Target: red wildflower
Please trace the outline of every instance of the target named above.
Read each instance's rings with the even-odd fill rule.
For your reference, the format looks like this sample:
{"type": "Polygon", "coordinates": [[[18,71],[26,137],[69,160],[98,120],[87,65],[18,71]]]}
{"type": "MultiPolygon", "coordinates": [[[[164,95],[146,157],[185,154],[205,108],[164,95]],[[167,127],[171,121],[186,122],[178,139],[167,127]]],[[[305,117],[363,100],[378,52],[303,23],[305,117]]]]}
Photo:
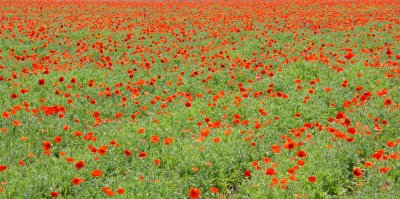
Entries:
{"type": "Polygon", "coordinates": [[[54,142],[58,143],[61,142],[62,138],[63,137],[57,136],[54,138],[54,142]]]}
{"type": "Polygon", "coordinates": [[[207,137],[210,133],[211,131],[208,129],[202,129],[200,132],[200,136],[205,137],[207,137]]]}
{"type": "Polygon", "coordinates": [[[52,143],[48,141],[43,141],[43,150],[47,151],[51,149],[52,145],[52,143]]]}
{"type": "Polygon", "coordinates": [[[379,170],[380,173],[386,173],[392,169],[389,167],[381,167],[379,170]]]}
{"type": "Polygon", "coordinates": [[[165,137],[164,144],[167,145],[173,142],[175,140],[171,137],[167,137],[166,139],[165,137]]]}
{"type": "Polygon", "coordinates": [[[160,165],[161,161],[159,159],[155,159],[157,160],[154,160],[154,164],[157,166],[160,165]]]}
{"type": "Polygon", "coordinates": [[[102,191],[108,195],[109,196],[113,196],[114,194],[114,193],[111,188],[107,187],[103,187],[102,190],[102,191]]]}
{"type": "Polygon", "coordinates": [[[245,177],[251,177],[251,172],[249,170],[245,170],[247,171],[243,171],[245,172],[243,173],[245,177]]]}
{"type": "Polygon", "coordinates": [[[101,155],[105,155],[107,152],[107,148],[109,148],[105,145],[104,145],[98,149],[97,152],[101,155]]]}
{"type": "Polygon", "coordinates": [[[296,146],[296,143],[292,141],[287,141],[289,142],[285,142],[283,146],[285,148],[289,150],[293,150],[296,146]]]}
{"type": "Polygon", "coordinates": [[[272,168],[268,168],[265,173],[267,175],[275,175],[276,173],[274,169],[272,168]]]}
{"type": "Polygon", "coordinates": [[[52,198],[55,198],[59,196],[59,193],[54,191],[52,192],[50,193],[52,194],[50,194],[52,198]]]}
{"type": "Polygon", "coordinates": [[[6,112],[3,112],[2,115],[5,119],[8,119],[10,117],[10,113],[6,112]]]}
{"type": "Polygon", "coordinates": [[[45,80],[43,79],[39,79],[38,81],[38,85],[44,85],[45,84],[45,80]]]}
{"type": "Polygon", "coordinates": [[[198,199],[200,196],[200,189],[194,188],[190,188],[189,194],[189,198],[194,199],[198,199]]]}
{"type": "Polygon", "coordinates": [[[131,151],[126,149],[125,151],[124,149],[124,154],[127,156],[131,156],[132,154],[132,152],[131,151]]]}
{"type": "Polygon", "coordinates": [[[360,168],[357,167],[353,169],[353,174],[354,176],[359,178],[362,177],[362,172],[360,168]]]}
{"type": "Polygon", "coordinates": [[[14,99],[18,98],[18,95],[14,93],[9,96],[14,99]]]}
{"type": "Polygon", "coordinates": [[[274,153],[280,153],[280,146],[278,145],[273,145],[272,144],[271,149],[274,153]]]}
{"type": "Polygon", "coordinates": [[[84,179],[76,177],[72,179],[71,182],[73,185],[78,185],[83,182],[84,182],[84,179]]]}
{"type": "Polygon", "coordinates": [[[151,142],[154,143],[158,143],[159,139],[160,138],[156,135],[155,135],[151,137],[151,142]]]}
{"type": "Polygon", "coordinates": [[[308,180],[310,183],[314,183],[316,181],[316,177],[314,176],[310,176],[308,179],[308,180]]]}
{"type": "Polygon", "coordinates": [[[125,193],[125,189],[123,188],[119,188],[117,191],[118,194],[124,194],[125,193]]]}
{"type": "Polygon", "coordinates": [[[305,151],[299,150],[297,153],[297,157],[302,158],[302,157],[306,157],[307,155],[305,151]]]}
{"type": "Polygon", "coordinates": [[[394,102],[389,98],[388,98],[384,100],[384,105],[387,106],[392,104],[394,102]]]}
{"type": "Polygon", "coordinates": [[[145,158],[147,155],[147,153],[145,152],[140,152],[138,155],[139,158],[145,158]]]}
{"type": "Polygon", "coordinates": [[[93,178],[94,177],[102,177],[102,170],[93,170],[91,174],[93,178]]]}
{"type": "Polygon", "coordinates": [[[210,190],[212,193],[217,193],[218,192],[218,188],[214,187],[211,187],[210,190]]]}
{"type": "Polygon", "coordinates": [[[7,170],[8,167],[4,165],[0,165],[0,172],[5,172],[3,171],[7,170]]]}
{"type": "Polygon", "coordinates": [[[355,134],[357,132],[355,128],[351,127],[352,128],[348,128],[347,131],[347,132],[351,134],[355,134]]]}
{"type": "Polygon", "coordinates": [[[85,164],[82,160],[77,162],[76,162],[75,166],[77,170],[78,170],[82,169],[85,165],[85,164]]]}
{"type": "Polygon", "coordinates": [[[364,163],[364,166],[367,167],[373,167],[374,165],[374,163],[372,162],[368,161],[364,163]]]}

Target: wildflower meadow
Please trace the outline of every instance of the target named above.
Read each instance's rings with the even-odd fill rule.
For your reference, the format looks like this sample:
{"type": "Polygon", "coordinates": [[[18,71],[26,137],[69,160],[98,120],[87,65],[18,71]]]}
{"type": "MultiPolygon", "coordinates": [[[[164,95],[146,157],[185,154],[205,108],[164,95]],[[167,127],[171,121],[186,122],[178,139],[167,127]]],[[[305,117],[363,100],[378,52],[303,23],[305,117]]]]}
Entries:
{"type": "Polygon", "coordinates": [[[0,198],[132,198],[136,199],[165,198],[279,198],[398,198],[400,191],[400,0],[273,0],[111,1],[0,0],[0,198]]]}

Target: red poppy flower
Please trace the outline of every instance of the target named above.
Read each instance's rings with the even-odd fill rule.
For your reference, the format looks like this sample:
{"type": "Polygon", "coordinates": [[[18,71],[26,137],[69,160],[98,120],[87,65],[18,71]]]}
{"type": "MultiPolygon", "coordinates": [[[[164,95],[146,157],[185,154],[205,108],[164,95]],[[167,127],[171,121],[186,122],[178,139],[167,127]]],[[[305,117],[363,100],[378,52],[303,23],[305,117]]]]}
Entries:
{"type": "Polygon", "coordinates": [[[362,177],[362,172],[360,168],[357,167],[353,169],[353,174],[354,176],[359,178],[362,177]]]}
{"type": "Polygon", "coordinates": [[[166,139],[165,137],[164,144],[167,145],[173,142],[175,140],[171,137],[167,137],[166,139]]]}
{"type": "Polygon", "coordinates": [[[243,171],[245,172],[243,173],[245,177],[251,177],[251,172],[249,170],[245,170],[247,171],[243,171]]]}
{"type": "Polygon", "coordinates": [[[379,170],[380,173],[386,173],[392,169],[389,167],[381,167],[379,170]]]}
{"type": "Polygon", "coordinates": [[[93,170],[91,174],[93,178],[94,177],[102,177],[102,170],[93,170]]]}
{"type": "Polygon", "coordinates": [[[55,198],[59,196],[59,193],[54,191],[52,192],[50,193],[52,194],[50,194],[52,198],[55,198]]]}
{"type": "Polygon", "coordinates": [[[44,85],[45,84],[45,80],[43,79],[39,79],[38,81],[38,85],[44,85]]]}
{"type": "Polygon", "coordinates": [[[394,102],[389,98],[388,98],[384,100],[384,105],[387,106],[392,104],[394,102]]]}
{"type": "Polygon", "coordinates": [[[297,157],[302,158],[302,157],[306,157],[307,155],[305,151],[299,150],[297,153],[297,157]]]}
{"type": "Polygon", "coordinates": [[[276,173],[274,169],[272,168],[268,168],[265,173],[267,175],[275,175],[276,173]]]}
{"type": "Polygon", "coordinates": [[[117,191],[118,194],[124,194],[125,193],[125,189],[123,188],[119,188],[117,191]]]}
{"type": "Polygon", "coordinates": [[[347,131],[349,134],[354,134],[358,131],[354,128],[352,127],[350,128],[348,128],[347,131]]]}
{"type": "Polygon", "coordinates": [[[314,183],[316,181],[316,177],[314,176],[310,176],[308,179],[308,180],[310,183],[314,183]]]}
{"type": "Polygon", "coordinates": [[[283,147],[287,149],[292,150],[296,147],[296,143],[292,141],[289,141],[283,144],[285,145],[283,147]]]}
{"type": "Polygon", "coordinates": [[[272,145],[271,148],[272,152],[276,153],[280,153],[280,146],[278,145],[272,145]]]}
{"type": "Polygon", "coordinates": [[[58,136],[57,135],[54,139],[54,142],[58,143],[62,141],[62,137],[58,136]]]}
{"type": "Polygon", "coordinates": [[[7,170],[8,167],[4,165],[0,165],[0,172],[5,172],[3,171],[7,170]]]}
{"type": "Polygon", "coordinates": [[[145,158],[147,155],[147,153],[145,152],[140,152],[138,155],[139,158],[145,158]]]}
{"type": "Polygon", "coordinates": [[[194,199],[198,199],[200,196],[200,191],[201,193],[200,189],[194,188],[190,188],[189,194],[189,198],[194,199]]]}
{"type": "Polygon", "coordinates": [[[6,119],[8,119],[10,117],[10,113],[6,112],[2,112],[2,116],[6,119]]]}
{"type": "Polygon", "coordinates": [[[114,193],[111,188],[107,187],[103,187],[102,190],[102,191],[108,195],[109,196],[113,196],[114,194],[114,193]]]}
{"type": "Polygon", "coordinates": [[[77,170],[78,170],[82,169],[85,165],[85,164],[82,160],[77,162],[76,162],[75,166],[77,170]]]}
{"type": "Polygon", "coordinates": [[[74,162],[74,158],[70,157],[66,158],[66,161],[69,163],[73,163],[74,162]]]}
{"type": "Polygon", "coordinates": [[[158,143],[159,139],[160,138],[156,135],[155,135],[151,137],[151,142],[154,143],[158,143]]]}
{"type": "Polygon", "coordinates": [[[73,185],[78,185],[83,182],[84,182],[84,179],[76,177],[72,179],[71,182],[73,185]]]}
{"type": "Polygon", "coordinates": [[[18,95],[14,93],[9,96],[14,99],[18,98],[18,95]]]}
{"type": "Polygon", "coordinates": [[[131,156],[132,154],[132,152],[131,151],[126,149],[125,151],[124,149],[124,154],[127,156],[131,156]]]}
{"type": "Polygon", "coordinates": [[[47,151],[51,149],[52,145],[52,143],[48,141],[43,141],[43,150],[47,151]]]}
{"type": "Polygon", "coordinates": [[[155,159],[157,160],[154,160],[154,164],[157,166],[159,166],[161,162],[159,159],[155,159]]]}
{"type": "Polygon", "coordinates": [[[364,166],[367,167],[373,167],[374,165],[374,163],[372,162],[368,161],[364,163],[364,166]]]}
{"type": "Polygon", "coordinates": [[[210,190],[212,193],[217,193],[218,192],[218,188],[214,187],[211,187],[210,190]]]}
{"type": "Polygon", "coordinates": [[[101,155],[105,155],[107,152],[107,148],[109,148],[105,145],[101,147],[96,151],[101,155]]]}
{"type": "Polygon", "coordinates": [[[205,137],[207,137],[210,133],[211,131],[208,129],[202,129],[200,132],[200,136],[205,137]]]}

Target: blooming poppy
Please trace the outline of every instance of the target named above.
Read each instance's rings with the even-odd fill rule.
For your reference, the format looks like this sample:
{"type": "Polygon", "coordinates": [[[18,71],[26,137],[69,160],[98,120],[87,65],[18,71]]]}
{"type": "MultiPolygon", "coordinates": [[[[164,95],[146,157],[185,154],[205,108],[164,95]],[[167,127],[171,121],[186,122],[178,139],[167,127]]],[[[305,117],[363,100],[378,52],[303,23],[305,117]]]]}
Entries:
{"type": "Polygon", "coordinates": [[[272,152],[276,153],[280,153],[280,146],[278,145],[272,145],[271,148],[272,152]]]}
{"type": "Polygon", "coordinates": [[[200,136],[205,137],[207,137],[210,133],[211,131],[208,129],[202,129],[200,132],[200,136]]]}
{"type": "Polygon", "coordinates": [[[386,173],[392,169],[389,167],[381,167],[379,170],[380,173],[386,173]]]}
{"type": "Polygon", "coordinates": [[[102,170],[93,170],[91,174],[93,178],[94,177],[102,177],[102,170]]]}
{"type": "Polygon", "coordinates": [[[161,160],[157,159],[155,161],[154,159],[154,164],[157,166],[159,166],[161,162],[161,160]]]}
{"type": "Polygon", "coordinates": [[[8,167],[4,165],[0,165],[0,172],[5,172],[3,171],[7,170],[8,167]]]}
{"type": "Polygon", "coordinates": [[[245,170],[247,171],[243,171],[245,172],[243,173],[245,177],[251,177],[251,172],[249,170],[245,170]]]}
{"type": "Polygon", "coordinates": [[[389,98],[388,98],[384,100],[384,105],[387,106],[392,104],[394,102],[389,98]]]}
{"type": "Polygon", "coordinates": [[[132,154],[133,153],[129,150],[125,149],[124,152],[125,155],[127,156],[131,156],[132,154]]]}
{"type": "Polygon", "coordinates": [[[113,197],[114,193],[111,188],[107,187],[103,187],[102,190],[104,193],[111,197],[112,195],[113,197]]]}
{"type": "Polygon", "coordinates": [[[314,183],[316,181],[316,177],[314,176],[310,176],[308,179],[308,180],[310,183],[314,183]]]}
{"type": "Polygon", "coordinates": [[[374,165],[374,163],[372,162],[368,161],[364,163],[364,166],[367,167],[373,167],[374,165]]]}
{"type": "Polygon", "coordinates": [[[296,147],[296,143],[292,141],[288,141],[286,142],[285,142],[283,147],[286,149],[291,150],[292,150],[296,147]]]}
{"type": "Polygon", "coordinates": [[[72,184],[74,185],[78,185],[86,180],[84,180],[84,179],[76,177],[74,177],[71,181],[72,184]]]}
{"type": "Polygon", "coordinates": [[[305,151],[299,150],[297,153],[297,157],[302,158],[302,157],[306,157],[307,155],[305,151]]]}
{"type": "Polygon", "coordinates": [[[117,188],[117,193],[120,194],[124,194],[125,193],[125,189],[123,188],[119,188],[118,190],[117,188]]]}
{"type": "Polygon", "coordinates": [[[76,170],[77,169],[78,170],[82,169],[85,165],[85,163],[81,160],[75,163],[76,170]]]}
{"type": "Polygon", "coordinates": [[[359,178],[362,177],[362,172],[360,168],[357,167],[353,169],[353,174],[354,176],[359,178]]]}
{"type": "Polygon", "coordinates": [[[66,161],[69,163],[73,163],[74,162],[74,158],[70,157],[66,158],[66,161]]]}
{"type": "Polygon", "coordinates": [[[52,143],[48,141],[43,141],[43,150],[47,151],[51,149],[52,145],[52,143]]]}
{"type": "Polygon", "coordinates": [[[272,168],[268,168],[265,173],[267,175],[275,175],[276,173],[274,169],[272,168]]]}
{"type": "Polygon", "coordinates": [[[193,188],[190,188],[189,194],[189,198],[194,199],[198,199],[200,196],[200,191],[201,193],[200,189],[195,188],[191,187],[193,188]]]}
{"type": "Polygon", "coordinates": [[[45,84],[45,80],[43,79],[39,79],[38,81],[38,85],[44,85],[45,84]]]}
{"type": "Polygon", "coordinates": [[[52,198],[55,198],[59,196],[59,193],[55,191],[52,191],[54,192],[50,192],[52,193],[50,194],[52,198]]]}
{"type": "Polygon", "coordinates": [[[155,135],[151,137],[151,142],[154,143],[158,143],[159,139],[160,138],[156,135],[155,135]]]}
{"type": "Polygon", "coordinates": [[[214,187],[211,187],[210,190],[210,192],[215,193],[219,192],[218,191],[218,188],[214,187]]]}
{"type": "Polygon", "coordinates": [[[166,139],[165,137],[164,144],[167,145],[173,142],[174,140],[175,139],[171,137],[167,137],[166,139]]]}
{"type": "Polygon", "coordinates": [[[58,136],[57,135],[54,139],[54,142],[58,143],[62,141],[62,137],[58,136]]]}
{"type": "Polygon", "coordinates": [[[143,158],[147,157],[147,153],[145,152],[140,152],[138,155],[139,158],[143,158]]]}
{"type": "Polygon", "coordinates": [[[105,145],[101,147],[96,151],[101,155],[105,155],[107,152],[107,148],[109,148],[105,145]]]}

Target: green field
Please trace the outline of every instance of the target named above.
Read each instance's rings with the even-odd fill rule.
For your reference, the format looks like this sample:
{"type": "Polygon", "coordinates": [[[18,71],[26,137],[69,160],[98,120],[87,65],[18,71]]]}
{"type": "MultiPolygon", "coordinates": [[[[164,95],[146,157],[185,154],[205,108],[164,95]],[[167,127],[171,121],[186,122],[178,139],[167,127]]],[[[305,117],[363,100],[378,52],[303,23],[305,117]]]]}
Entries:
{"type": "Polygon", "coordinates": [[[134,2],[60,1],[0,1],[0,42],[0,198],[186,198],[397,198],[400,194],[400,45],[400,2],[395,0],[376,1],[342,0],[311,1],[148,1],[134,2]]]}

